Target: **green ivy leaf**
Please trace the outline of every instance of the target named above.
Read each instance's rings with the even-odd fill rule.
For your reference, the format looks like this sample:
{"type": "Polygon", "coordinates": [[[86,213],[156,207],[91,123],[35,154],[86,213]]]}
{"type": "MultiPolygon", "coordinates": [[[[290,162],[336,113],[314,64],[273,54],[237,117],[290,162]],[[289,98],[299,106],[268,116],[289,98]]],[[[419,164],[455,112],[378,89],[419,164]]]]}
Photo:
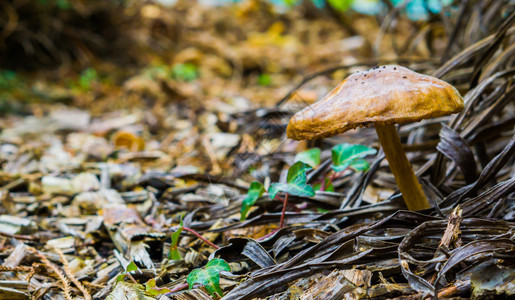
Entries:
{"type": "Polygon", "coordinates": [[[305,163],[314,168],[320,164],[320,158],[321,150],[318,148],[314,148],[298,153],[295,157],[295,162],[300,161],[305,163]]]}
{"type": "Polygon", "coordinates": [[[247,193],[247,195],[243,201],[241,211],[241,215],[240,220],[243,221],[245,220],[250,209],[255,203],[263,194],[265,192],[265,188],[264,187],[261,183],[257,182],[252,182],[247,193]]]}
{"type": "Polygon", "coordinates": [[[299,161],[293,164],[290,168],[287,175],[287,183],[294,184],[305,184],[307,179],[306,178],[306,171],[307,171],[313,168],[306,163],[299,161]]]}
{"type": "Polygon", "coordinates": [[[367,160],[363,159],[356,159],[350,164],[349,168],[350,168],[357,172],[365,172],[369,170],[370,166],[370,165],[367,160]]]}
{"type": "Polygon", "coordinates": [[[147,293],[153,296],[170,292],[172,291],[168,288],[160,288],[156,286],[156,284],[155,279],[152,278],[145,283],[145,289],[147,293]]]}
{"type": "Polygon", "coordinates": [[[377,151],[373,148],[368,147],[363,145],[343,143],[335,146],[332,149],[332,162],[333,160],[332,168],[335,172],[339,172],[344,170],[348,168],[354,160],[366,157],[366,156],[375,154],[377,151]]]}
{"type": "Polygon", "coordinates": [[[182,216],[180,220],[180,225],[178,229],[171,236],[171,243],[169,255],[169,258],[173,260],[179,260],[182,258],[178,250],[178,243],[179,237],[183,229],[183,225],[182,216]]]}
{"type": "Polygon", "coordinates": [[[278,192],[283,192],[292,195],[303,197],[313,197],[315,194],[313,187],[307,184],[297,184],[277,183],[272,183],[269,190],[270,199],[274,199],[278,192]]]}
{"type": "Polygon", "coordinates": [[[116,277],[116,282],[118,282],[123,281],[123,280],[126,276],[126,274],[121,274],[116,277]]]}
{"type": "Polygon", "coordinates": [[[291,195],[299,196],[304,197],[311,197],[315,195],[315,193],[313,189],[310,185],[306,184],[307,179],[306,175],[306,171],[313,168],[303,162],[299,161],[292,165],[289,170],[287,177],[287,183],[273,183],[270,187],[268,192],[271,199],[274,199],[278,192],[282,191],[291,195]]]}
{"type": "Polygon", "coordinates": [[[340,12],[344,12],[348,10],[354,1],[355,0],[327,0],[328,3],[336,10],[340,12]]]}
{"type": "Polygon", "coordinates": [[[213,259],[207,263],[205,267],[201,269],[195,269],[188,275],[187,279],[190,289],[196,284],[200,284],[204,286],[209,293],[213,296],[216,294],[223,297],[223,292],[219,284],[221,271],[231,271],[230,267],[228,263],[222,259],[213,259]]]}

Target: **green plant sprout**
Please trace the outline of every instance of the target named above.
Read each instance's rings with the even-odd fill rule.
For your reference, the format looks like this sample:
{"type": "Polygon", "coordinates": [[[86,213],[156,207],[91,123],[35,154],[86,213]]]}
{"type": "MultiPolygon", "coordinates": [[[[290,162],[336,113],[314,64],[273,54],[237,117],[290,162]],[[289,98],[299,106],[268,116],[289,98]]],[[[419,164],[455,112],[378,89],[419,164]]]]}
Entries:
{"type": "Polygon", "coordinates": [[[231,269],[229,265],[225,260],[221,259],[213,259],[208,262],[204,268],[193,269],[187,277],[187,282],[191,290],[197,284],[204,286],[210,295],[215,296],[216,293],[219,297],[223,296],[223,292],[219,284],[220,280],[220,272],[223,271],[231,272],[231,269]]]}
{"type": "MultiPolygon", "coordinates": [[[[357,172],[367,172],[370,166],[368,162],[363,158],[369,155],[374,155],[377,151],[373,148],[358,144],[341,143],[333,147],[331,151],[332,165],[331,164],[332,172],[331,176],[322,179],[322,182],[316,183],[314,186],[315,190],[330,191],[335,191],[332,183],[342,172],[348,169],[351,169],[357,172]]],[[[309,165],[314,168],[320,164],[320,148],[314,148],[298,153],[295,158],[295,161],[301,161],[309,165]]]]}
{"type": "MultiPolygon", "coordinates": [[[[157,287],[155,279],[151,278],[153,279],[148,280],[144,285],[146,293],[153,296],[166,293],[171,292],[171,290],[167,288],[161,288],[157,287]]],[[[140,270],[139,269],[136,264],[132,260],[125,268],[124,273],[117,276],[116,281],[117,282],[123,281],[125,277],[129,277],[133,283],[139,286],[141,285],[134,279],[134,277],[130,274],[135,271],[140,270]]]]}
{"type": "Polygon", "coordinates": [[[122,281],[127,275],[134,283],[138,284],[136,280],[134,279],[130,273],[138,270],[138,268],[136,264],[132,261],[125,267],[124,273],[117,276],[116,281],[117,282],[122,281]]]}
{"type": "Polygon", "coordinates": [[[300,161],[314,168],[320,164],[321,149],[317,148],[312,148],[305,151],[299,153],[295,156],[294,160],[295,162],[300,161]]]}
{"type": "Polygon", "coordinates": [[[357,172],[366,172],[370,168],[368,161],[363,158],[369,155],[373,155],[377,153],[377,150],[363,145],[357,144],[342,143],[337,145],[332,148],[331,153],[332,163],[331,167],[333,172],[327,181],[324,180],[324,184],[321,185],[321,190],[326,190],[326,187],[332,186],[332,182],[337,178],[347,169],[351,169],[357,172]]]}
{"type": "MultiPolygon", "coordinates": [[[[283,207],[280,222],[280,228],[284,227],[284,217],[288,199],[288,195],[311,197],[315,195],[313,188],[307,183],[306,172],[312,168],[311,166],[301,161],[297,161],[294,165],[291,166],[288,172],[286,183],[272,183],[268,191],[269,196],[272,200],[276,198],[279,192],[285,193],[283,207]]],[[[250,209],[263,194],[266,191],[264,186],[258,182],[252,182],[247,193],[247,195],[242,204],[241,215],[241,221],[245,220],[250,209]]]]}
{"type": "Polygon", "coordinates": [[[306,171],[307,171],[313,168],[309,165],[303,162],[299,161],[292,165],[288,171],[286,183],[272,183],[268,191],[271,199],[275,199],[278,193],[282,191],[285,195],[284,198],[282,211],[280,221],[280,228],[284,228],[284,220],[286,207],[288,203],[288,195],[293,195],[303,197],[311,197],[315,195],[315,192],[311,186],[307,182],[306,171]]]}
{"type": "Polygon", "coordinates": [[[169,259],[175,260],[179,260],[182,258],[178,250],[178,243],[179,237],[181,233],[183,230],[183,221],[181,216],[179,228],[171,235],[171,243],[169,255],[169,259]]]}
{"type": "MultiPolygon", "coordinates": [[[[368,161],[364,159],[367,156],[376,154],[378,150],[363,145],[343,143],[333,147],[331,152],[332,164],[332,175],[323,179],[321,183],[316,183],[313,187],[307,183],[306,172],[320,165],[320,160],[321,150],[318,148],[314,148],[298,153],[295,157],[295,164],[291,166],[288,172],[286,183],[271,183],[268,193],[271,199],[275,199],[280,191],[285,194],[280,223],[280,228],[284,227],[284,218],[289,194],[302,197],[311,197],[315,195],[315,190],[328,191],[335,191],[332,182],[343,172],[348,169],[358,172],[366,172],[370,168],[368,161]]],[[[252,182],[244,199],[242,205],[240,221],[244,221],[250,209],[265,192],[265,188],[260,182],[252,182]]]]}
{"type": "Polygon", "coordinates": [[[248,213],[251,208],[255,203],[263,194],[266,191],[264,186],[261,183],[257,182],[252,182],[249,188],[246,196],[242,203],[241,214],[240,220],[243,221],[246,219],[248,213]]]}
{"type": "Polygon", "coordinates": [[[180,222],[178,229],[171,235],[171,242],[170,251],[168,257],[170,259],[174,260],[178,260],[182,258],[178,250],[178,242],[180,235],[181,234],[183,230],[191,233],[194,235],[203,242],[207,244],[215,249],[219,249],[220,247],[214,244],[210,241],[205,238],[194,230],[190,228],[186,227],[184,227],[182,218],[181,217],[180,222]]]}
{"type": "Polygon", "coordinates": [[[78,89],[84,91],[90,90],[94,82],[98,82],[99,80],[99,76],[97,72],[94,68],[88,68],[82,72],[79,77],[77,84],[78,89]]]}
{"type": "Polygon", "coordinates": [[[348,168],[354,169],[356,171],[366,171],[369,169],[369,165],[367,161],[363,159],[365,157],[369,155],[373,155],[377,153],[377,150],[363,145],[357,144],[353,144],[343,143],[337,145],[333,147],[331,151],[332,165],[332,169],[336,172],[340,172],[345,170],[348,168]]]}

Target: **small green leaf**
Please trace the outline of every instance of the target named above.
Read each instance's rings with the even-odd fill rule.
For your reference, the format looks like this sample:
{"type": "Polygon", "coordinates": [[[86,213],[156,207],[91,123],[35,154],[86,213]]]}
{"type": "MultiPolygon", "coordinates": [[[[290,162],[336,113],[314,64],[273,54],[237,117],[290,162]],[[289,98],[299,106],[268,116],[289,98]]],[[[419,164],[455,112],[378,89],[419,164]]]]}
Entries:
{"type": "Polygon", "coordinates": [[[300,161],[314,168],[320,164],[320,158],[321,150],[318,148],[314,148],[298,153],[295,157],[295,162],[300,161]]]}
{"type": "Polygon", "coordinates": [[[170,292],[172,291],[168,288],[160,288],[156,286],[156,284],[155,279],[152,278],[145,283],[145,289],[147,293],[153,296],[170,292]]]}
{"type": "Polygon", "coordinates": [[[357,172],[365,172],[369,170],[370,166],[367,160],[363,159],[356,159],[350,164],[349,168],[350,168],[357,172]]]}
{"type": "Polygon", "coordinates": [[[156,287],[156,283],[154,278],[150,279],[145,283],[145,287],[147,291],[150,289],[154,288],[156,287]]]}
{"type": "Polygon", "coordinates": [[[123,281],[123,280],[126,276],[126,274],[121,274],[116,277],[116,282],[118,282],[123,281]]]}
{"type": "Polygon", "coordinates": [[[213,296],[216,294],[223,297],[223,292],[219,284],[221,271],[231,271],[229,264],[222,259],[213,259],[207,263],[205,267],[201,269],[195,269],[188,274],[187,280],[190,290],[196,284],[200,284],[204,286],[209,293],[213,296]]]}
{"type": "Polygon", "coordinates": [[[180,220],[180,225],[178,229],[171,236],[171,243],[169,255],[169,258],[173,260],[179,260],[182,258],[178,250],[178,243],[179,237],[183,229],[183,225],[182,216],[180,220]]]}
{"type": "Polygon", "coordinates": [[[241,211],[241,215],[240,220],[243,221],[246,219],[248,211],[263,194],[265,192],[265,188],[264,187],[261,183],[257,182],[252,182],[247,193],[247,195],[243,201],[241,211]]]}
{"type": "Polygon", "coordinates": [[[339,172],[344,170],[348,168],[353,161],[357,159],[366,157],[366,156],[375,154],[377,152],[374,148],[370,148],[366,146],[357,144],[352,144],[345,143],[334,146],[332,149],[332,160],[333,162],[332,167],[335,172],[339,172]]]}
{"type": "Polygon", "coordinates": [[[261,86],[268,86],[272,84],[272,79],[270,75],[268,74],[263,73],[258,76],[258,84],[261,86]]]}
{"type": "Polygon", "coordinates": [[[302,184],[306,183],[306,171],[307,171],[313,168],[306,163],[299,161],[293,164],[290,168],[287,175],[287,183],[295,184],[300,183],[298,184],[302,184]]]}
{"type": "Polygon", "coordinates": [[[280,183],[272,183],[269,188],[268,192],[269,196],[272,200],[275,199],[276,195],[281,191],[281,186],[279,185],[286,185],[288,184],[280,183]]]}
{"type": "Polygon", "coordinates": [[[99,77],[97,71],[93,68],[88,68],[82,72],[78,80],[78,85],[80,89],[84,90],[88,90],[92,88],[93,83],[99,80],[99,77]]]}
{"type": "Polygon", "coordinates": [[[268,192],[271,199],[274,199],[277,193],[281,191],[292,195],[304,197],[311,197],[315,195],[315,193],[313,189],[310,185],[306,184],[307,179],[306,175],[306,171],[313,168],[303,162],[299,161],[289,168],[287,179],[287,183],[273,183],[270,187],[268,192]]]}
{"type": "Polygon", "coordinates": [[[138,268],[136,264],[132,261],[125,267],[125,273],[123,274],[118,275],[116,279],[116,282],[123,281],[123,280],[126,276],[126,273],[130,273],[130,272],[138,270],[138,268]]]}
{"type": "Polygon", "coordinates": [[[288,194],[297,196],[302,197],[312,197],[316,194],[315,193],[313,189],[310,185],[306,184],[297,184],[277,183],[273,183],[270,187],[269,191],[270,199],[274,199],[278,192],[283,192],[288,194]]]}
{"type": "Polygon", "coordinates": [[[182,258],[177,248],[175,249],[171,249],[169,253],[169,259],[174,260],[178,260],[182,259],[182,258]]]}
{"type": "Polygon", "coordinates": [[[127,265],[126,270],[129,274],[130,272],[138,270],[138,268],[136,264],[132,261],[127,265]]]}
{"type": "Polygon", "coordinates": [[[207,263],[205,267],[207,268],[211,268],[220,269],[220,271],[224,271],[231,272],[230,266],[229,265],[225,260],[221,259],[212,259],[207,263]]]}
{"type": "Polygon", "coordinates": [[[183,81],[192,81],[198,78],[199,76],[198,70],[196,66],[192,64],[188,63],[184,63],[186,64],[177,64],[173,66],[172,71],[172,78],[183,81]]]}

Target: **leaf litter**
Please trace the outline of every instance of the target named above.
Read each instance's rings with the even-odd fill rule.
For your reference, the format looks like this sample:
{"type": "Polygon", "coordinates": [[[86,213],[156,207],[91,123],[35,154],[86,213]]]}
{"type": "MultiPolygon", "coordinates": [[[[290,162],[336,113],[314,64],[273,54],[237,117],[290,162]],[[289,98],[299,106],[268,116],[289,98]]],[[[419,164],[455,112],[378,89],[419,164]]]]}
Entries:
{"type": "MultiPolygon", "coordinates": [[[[2,111],[0,142],[0,299],[248,299],[344,299],[412,297],[467,298],[512,297],[514,293],[515,223],[514,53],[513,48],[515,15],[510,1],[461,1],[424,21],[408,21],[400,6],[372,17],[352,12],[313,8],[308,0],[282,13],[265,1],[253,0],[228,6],[210,7],[180,1],[170,8],[153,3],[137,3],[120,6],[106,24],[121,32],[115,42],[130,49],[119,57],[101,54],[110,37],[100,34],[80,45],[76,39],[60,40],[47,33],[51,43],[41,43],[24,28],[1,35],[2,41],[15,48],[23,40],[39,49],[22,62],[40,68],[41,72],[2,70],[0,100],[2,111]],[[407,211],[372,128],[364,128],[315,142],[298,142],[285,139],[286,124],[293,113],[320,98],[348,74],[391,62],[450,81],[464,97],[465,109],[456,115],[399,126],[399,136],[433,208],[417,212],[407,211]],[[364,148],[353,156],[343,154],[350,147],[364,148]],[[60,71],[44,69],[57,64],[60,71]],[[70,61],[82,66],[78,72],[70,61]],[[133,60],[124,67],[120,60],[133,60]]],[[[72,9],[58,14],[81,15],[85,23],[108,4],[79,6],[80,1],[70,1],[72,9]]],[[[4,3],[9,16],[25,17],[32,10],[21,3],[4,3]]],[[[67,33],[86,38],[86,32],[74,26],[67,33]]],[[[19,26],[8,17],[8,28],[19,26]]]]}

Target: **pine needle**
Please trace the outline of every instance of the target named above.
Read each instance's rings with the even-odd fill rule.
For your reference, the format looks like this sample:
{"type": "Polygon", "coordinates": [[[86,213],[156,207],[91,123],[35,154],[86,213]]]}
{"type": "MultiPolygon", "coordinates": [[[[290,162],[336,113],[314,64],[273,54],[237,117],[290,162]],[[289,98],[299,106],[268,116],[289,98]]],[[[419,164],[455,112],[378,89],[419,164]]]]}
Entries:
{"type": "Polygon", "coordinates": [[[62,285],[61,287],[64,293],[65,298],[68,300],[73,300],[72,296],[71,295],[70,284],[68,279],[62,271],[58,269],[59,268],[49,261],[47,257],[42,254],[37,250],[36,249],[31,247],[30,249],[35,253],[35,255],[39,257],[44,264],[48,267],[56,274],[60,281],[61,281],[62,285]]]}
{"type": "Polygon", "coordinates": [[[65,273],[68,277],[82,293],[84,297],[85,300],[90,300],[92,299],[90,294],[89,294],[87,290],[82,284],[74,275],[69,266],[69,264],[66,258],[63,253],[59,248],[55,247],[54,246],[54,251],[59,255],[61,263],[63,264],[63,269],[65,273]]]}
{"type": "Polygon", "coordinates": [[[12,267],[8,267],[0,265],[0,272],[31,272],[35,269],[31,267],[20,266],[12,267]]]}

